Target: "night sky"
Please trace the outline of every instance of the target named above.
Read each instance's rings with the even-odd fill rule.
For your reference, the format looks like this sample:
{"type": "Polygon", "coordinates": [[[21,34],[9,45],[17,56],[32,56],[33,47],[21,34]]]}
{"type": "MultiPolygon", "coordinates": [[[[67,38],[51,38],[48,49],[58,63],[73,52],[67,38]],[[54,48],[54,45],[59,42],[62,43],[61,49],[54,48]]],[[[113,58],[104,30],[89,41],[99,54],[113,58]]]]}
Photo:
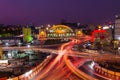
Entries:
{"type": "Polygon", "coordinates": [[[112,21],[113,22],[115,18],[115,15],[120,13],[120,0],[0,0],[0,24],[30,24],[32,23],[37,25],[48,24],[53,24],[60,23],[62,19],[63,19],[69,22],[79,22],[82,24],[102,24],[106,22],[112,21]]]}

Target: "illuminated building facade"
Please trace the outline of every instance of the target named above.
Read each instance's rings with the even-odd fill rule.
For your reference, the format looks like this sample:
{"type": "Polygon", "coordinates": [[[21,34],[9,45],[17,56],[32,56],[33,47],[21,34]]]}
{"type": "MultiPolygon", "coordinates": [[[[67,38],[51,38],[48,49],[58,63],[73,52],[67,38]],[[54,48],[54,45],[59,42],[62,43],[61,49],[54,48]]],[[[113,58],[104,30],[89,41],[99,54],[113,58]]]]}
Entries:
{"type": "Polygon", "coordinates": [[[76,38],[81,38],[79,37],[83,36],[83,34],[82,29],[77,29],[75,30],[76,36],[76,38]]]}
{"type": "Polygon", "coordinates": [[[94,40],[96,39],[100,41],[105,39],[105,37],[106,31],[104,30],[94,30],[92,33],[92,42],[96,41],[94,40]]]}
{"type": "Polygon", "coordinates": [[[72,37],[76,36],[75,35],[74,31],[69,27],[64,25],[53,25],[55,26],[51,27],[47,33],[47,37],[50,38],[50,37],[59,38],[72,37]]]}
{"type": "Polygon", "coordinates": [[[47,35],[45,30],[39,30],[38,40],[45,40],[47,36],[45,35],[47,35]]]}
{"type": "Polygon", "coordinates": [[[70,38],[74,37],[78,38],[82,36],[83,36],[83,34],[82,29],[78,29],[74,30],[71,28],[65,25],[55,25],[53,26],[48,29],[49,28],[45,29],[39,29],[38,40],[40,40],[44,38],[45,39],[46,38],[51,39],[55,38],[53,39],[57,38],[55,39],[59,38],[57,39],[62,38],[70,38]]]}
{"type": "Polygon", "coordinates": [[[120,40],[120,14],[118,15],[116,15],[115,26],[115,38],[116,40],[120,40]]]}
{"type": "Polygon", "coordinates": [[[23,28],[23,38],[24,42],[31,42],[33,40],[32,37],[31,32],[31,28],[23,28]]]}

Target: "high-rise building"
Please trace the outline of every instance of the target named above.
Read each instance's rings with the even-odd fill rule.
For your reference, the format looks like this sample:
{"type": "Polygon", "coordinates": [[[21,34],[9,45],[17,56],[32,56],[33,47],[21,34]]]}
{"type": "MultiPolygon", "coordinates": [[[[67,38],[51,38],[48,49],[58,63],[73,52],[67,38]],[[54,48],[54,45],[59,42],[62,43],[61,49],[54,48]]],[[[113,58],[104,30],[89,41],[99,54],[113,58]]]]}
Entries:
{"type": "Polygon", "coordinates": [[[116,15],[115,24],[115,39],[120,40],[120,14],[118,15],[116,15]]]}

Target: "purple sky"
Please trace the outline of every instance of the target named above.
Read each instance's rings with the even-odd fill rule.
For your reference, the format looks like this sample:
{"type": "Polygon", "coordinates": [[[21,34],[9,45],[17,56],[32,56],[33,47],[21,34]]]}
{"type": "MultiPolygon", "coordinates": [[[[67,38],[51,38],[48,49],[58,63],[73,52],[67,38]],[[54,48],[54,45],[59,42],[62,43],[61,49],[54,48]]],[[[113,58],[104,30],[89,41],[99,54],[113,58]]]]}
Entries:
{"type": "Polygon", "coordinates": [[[0,0],[0,23],[7,24],[28,24],[33,23],[38,25],[45,24],[53,24],[60,23],[61,19],[64,19],[68,21],[69,22],[79,22],[83,24],[100,24],[109,21],[114,21],[115,14],[116,14],[120,13],[120,0],[0,0]]]}

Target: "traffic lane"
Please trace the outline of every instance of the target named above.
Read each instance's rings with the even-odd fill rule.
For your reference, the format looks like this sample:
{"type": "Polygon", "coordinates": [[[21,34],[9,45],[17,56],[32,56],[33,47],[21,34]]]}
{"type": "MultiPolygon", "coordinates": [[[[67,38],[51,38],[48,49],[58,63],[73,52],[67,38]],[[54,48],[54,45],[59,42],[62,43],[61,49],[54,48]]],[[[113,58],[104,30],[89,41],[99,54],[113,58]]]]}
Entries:
{"type": "Polygon", "coordinates": [[[106,77],[99,74],[94,71],[94,69],[92,69],[88,66],[91,64],[91,61],[84,63],[83,65],[79,67],[80,70],[91,76],[100,80],[107,80],[110,79],[106,77]]]}
{"type": "Polygon", "coordinates": [[[95,75],[90,71],[86,70],[82,65],[79,69],[85,73],[97,79],[102,80],[107,80],[105,79],[95,75]]]}

